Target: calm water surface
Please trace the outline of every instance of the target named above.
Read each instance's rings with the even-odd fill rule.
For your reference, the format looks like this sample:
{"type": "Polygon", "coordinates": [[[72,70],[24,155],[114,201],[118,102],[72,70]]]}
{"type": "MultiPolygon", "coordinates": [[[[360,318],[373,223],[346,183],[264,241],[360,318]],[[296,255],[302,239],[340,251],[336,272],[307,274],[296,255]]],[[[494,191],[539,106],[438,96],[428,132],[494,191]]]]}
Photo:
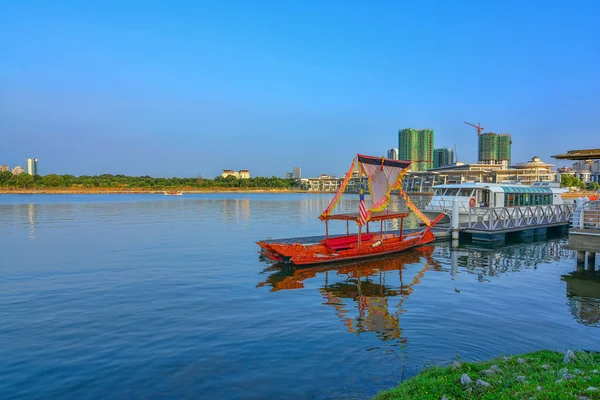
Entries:
{"type": "MultiPolygon", "coordinates": [[[[600,350],[600,275],[593,271],[576,271],[574,254],[563,249],[564,237],[488,249],[465,244],[453,251],[447,243],[438,243],[382,260],[295,271],[275,268],[259,259],[255,241],[270,238],[321,234],[324,228],[317,218],[331,196],[292,194],[227,194],[172,197],[149,195],[0,195],[0,399],[65,398],[107,399],[198,398],[256,399],[261,398],[366,398],[418,372],[424,365],[453,361],[457,355],[466,360],[480,360],[500,355],[546,348],[564,350],[568,348],[600,350]]],[[[355,197],[341,203],[341,209],[355,207],[355,197]]],[[[335,232],[343,233],[345,224],[331,226],[335,232]]]]}

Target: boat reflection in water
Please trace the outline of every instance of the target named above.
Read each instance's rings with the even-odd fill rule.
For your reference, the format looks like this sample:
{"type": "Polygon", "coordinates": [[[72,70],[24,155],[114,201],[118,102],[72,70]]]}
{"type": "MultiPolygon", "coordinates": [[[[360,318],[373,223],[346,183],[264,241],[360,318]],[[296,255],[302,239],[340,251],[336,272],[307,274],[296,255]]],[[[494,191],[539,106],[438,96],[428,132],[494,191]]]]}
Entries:
{"type": "MultiPolygon", "coordinates": [[[[358,262],[299,269],[274,264],[262,272],[269,274],[266,280],[258,284],[259,287],[271,287],[271,291],[297,289],[317,285],[324,300],[323,304],[334,308],[336,314],[349,332],[359,334],[366,332],[373,332],[382,340],[399,340],[403,343],[400,315],[405,312],[403,303],[423,279],[427,279],[426,272],[448,273],[450,279],[454,279],[459,273],[477,275],[479,282],[488,282],[493,279],[501,279],[503,275],[537,269],[540,264],[548,264],[568,260],[575,266],[575,253],[564,248],[566,241],[563,237],[530,243],[509,245],[500,248],[491,249],[474,246],[465,246],[453,249],[446,243],[422,246],[387,258],[358,262]],[[309,284],[314,277],[318,280],[309,284]]],[[[567,297],[572,312],[578,322],[588,325],[600,325],[600,271],[577,271],[561,277],[567,284],[567,297]]]]}
{"type": "Polygon", "coordinates": [[[402,342],[402,330],[399,325],[399,315],[404,312],[402,304],[429,269],[442,270],[432,257],[434,246],[422,246],[393,256],[374,260],[300,269],[289,267],[273,266],[264,271],[278,270],[257,286],[271,286],[273,291],[304,288],[304,280],[323,275],[325,281],[320,290],[325,305],[330,305],[350,333],[374,332],[383,341],[398,339],[402,342]],[[404,270],[407,265],[413,265],[418,269],[408,277],[404,270]]]}
{"type": "Polygon", "coordinates": [[[593,326],[600,326],[600,272],[592,269],[585,270],[579,269],[561,277],[566,283],[566,292],[568,301],[568,305],[573,315],[578,322],[584,325],[593,326]]]}

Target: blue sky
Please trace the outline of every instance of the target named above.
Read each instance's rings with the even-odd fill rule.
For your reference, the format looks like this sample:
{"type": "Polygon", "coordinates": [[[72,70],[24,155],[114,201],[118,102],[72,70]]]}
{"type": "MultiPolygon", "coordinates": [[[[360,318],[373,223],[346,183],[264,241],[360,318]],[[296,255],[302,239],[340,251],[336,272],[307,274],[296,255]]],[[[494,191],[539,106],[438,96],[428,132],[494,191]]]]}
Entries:
{"type": "Polygon", "coordinates": [[[599,147],[600,72],[600,2],[504,1],[298,1],[287,0],[239,1],[13,1],[0,2],[0,164],[24,164],[26,157],[38,157],[40,173],[115,174],[215,177],[223,168],[251,169],[253,175],[282,175],[300,165],[305,176],[324,173],[341,175],[357,152],[379,156],[397,145],[398,128],[434,128],[436,147],[456,145],[460,161],[477,161],[477,132],[462,121],[480,122],[488,130],[513,134],[513,162],[523,162],[535,155],[552,162],[550,155],[577,148],[599,147]]]}

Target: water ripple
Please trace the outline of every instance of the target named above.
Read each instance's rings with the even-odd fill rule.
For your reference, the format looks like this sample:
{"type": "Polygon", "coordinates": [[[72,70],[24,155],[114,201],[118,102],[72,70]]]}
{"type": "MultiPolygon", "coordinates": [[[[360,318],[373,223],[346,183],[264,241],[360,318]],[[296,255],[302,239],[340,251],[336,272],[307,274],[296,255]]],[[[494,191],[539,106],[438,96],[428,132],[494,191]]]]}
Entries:
{"type": "MultiPolygon", "coordinates": [[[[270,266],[259,259],[254,242],[265,238],[313,235],[323,232],[317,217],[331,196],[299,194],[237,194],[185,195],[179,198],[155,195],[31,196],[7,195],[0,197],[0,236],[3,242],[0,277],[0,394],[3,399],[64,398],[102,399],[107,398],[221,398],[244,399],[273,398],[366,398],[415,374],[425,365],[450,362],[457,357],[473,360],[543,348],[600,350],[597,339],[600,323],[600,280],[597,271],[577,271],[573,253],[563,249],[564,237],[488,250],[467,244],[453,250],[444,242],[380,260],[303,270],[289,270],[270,266]]],[[[343,209],[356,208],[357,198],[351,196],[339,205],[343,209]]],[[[346,224],[331,225],[332,233],[344,233],[346,224]]],[[[394,198],[393,209],[404,210],[403,201],[394,198]]],[[[406,227],[417,226],[414,219],[406,227]]]]}

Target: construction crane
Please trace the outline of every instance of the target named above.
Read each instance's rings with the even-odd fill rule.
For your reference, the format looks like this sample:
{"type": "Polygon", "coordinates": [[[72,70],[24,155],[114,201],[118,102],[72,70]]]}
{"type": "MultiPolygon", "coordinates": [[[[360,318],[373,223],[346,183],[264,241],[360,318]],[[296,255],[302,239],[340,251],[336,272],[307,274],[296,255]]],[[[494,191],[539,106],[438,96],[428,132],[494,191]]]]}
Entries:
{"type": "Polygon", "coordinates": [[[479,125],[481,124],[479,123],[476,125],[473,124],[465,121],[464,123],[471,126],[476,128],[478,133],[478,136],[480,136],[482,131],[485,129],[479,125]]]}

